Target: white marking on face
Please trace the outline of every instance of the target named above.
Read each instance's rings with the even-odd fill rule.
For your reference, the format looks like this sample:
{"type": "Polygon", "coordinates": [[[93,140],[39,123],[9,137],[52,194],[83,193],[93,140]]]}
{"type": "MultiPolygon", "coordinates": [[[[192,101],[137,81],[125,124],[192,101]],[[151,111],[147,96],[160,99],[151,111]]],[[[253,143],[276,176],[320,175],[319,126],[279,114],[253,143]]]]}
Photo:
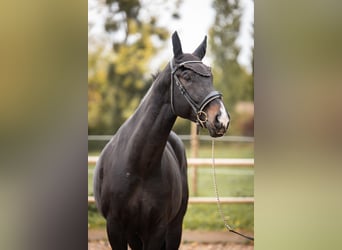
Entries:
{"type": "Polygon", "coordinates": [[[226,129],[230,120],[229,119],[228,114],[224,106],[222,101],[220,101],[220,111],[221,115],[219,116],[218,121],[223,124],[226,129]]]}

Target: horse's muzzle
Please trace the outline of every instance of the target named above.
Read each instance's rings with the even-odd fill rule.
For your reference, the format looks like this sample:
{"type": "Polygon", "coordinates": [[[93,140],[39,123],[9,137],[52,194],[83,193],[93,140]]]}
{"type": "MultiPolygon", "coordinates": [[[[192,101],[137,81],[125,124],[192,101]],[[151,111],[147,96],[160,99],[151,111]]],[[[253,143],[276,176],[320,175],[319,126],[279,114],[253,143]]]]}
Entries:
{"type": "Polygon", "coordinates": [[[207,110],[208,114],[208,118],[206,124],[206,126],[209,132],[210,136],[215,137],[220,137],[224,135],[228,129],[230,121],[230,117],[224,106],[222,101],[220,100],[216,100],[210,104],[213,104],[209,106],[207,110]]]}

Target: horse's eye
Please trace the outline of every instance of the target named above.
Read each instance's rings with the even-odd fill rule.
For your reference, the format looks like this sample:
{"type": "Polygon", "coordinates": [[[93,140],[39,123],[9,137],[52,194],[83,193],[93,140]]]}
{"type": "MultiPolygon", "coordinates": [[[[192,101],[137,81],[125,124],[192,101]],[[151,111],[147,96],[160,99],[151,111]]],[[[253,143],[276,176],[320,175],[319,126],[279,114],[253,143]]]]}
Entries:
{"type": "Polygon", "coordinates": [[[183,79],[187,81],[190,81],[191,79],[191,73],[190,72],[186,70],[187,71],[183,71],[181,76],[182,76],[183,79]]]}

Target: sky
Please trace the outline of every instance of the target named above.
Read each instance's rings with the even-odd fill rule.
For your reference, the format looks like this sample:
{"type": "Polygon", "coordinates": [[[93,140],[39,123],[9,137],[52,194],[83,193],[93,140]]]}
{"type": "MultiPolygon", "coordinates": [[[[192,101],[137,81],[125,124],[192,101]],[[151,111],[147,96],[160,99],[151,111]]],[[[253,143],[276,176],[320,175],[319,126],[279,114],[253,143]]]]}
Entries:
{"type": "MultiPolygon", "coordinates": [[[[176,20],[170,19],[168,15],[159,14],[159,21],[160,25],[167,27],[172,34],[176,29],[180,37],[182,44],[183,52],[192,52],[202,41],[205,35],[208,35],[208,31],[212,23],[213,25],[215,12],[211,6],[212,0],[184,0],[180,7],[180,19],[176,20]]],[[[236,42],[242,47],[237,61],[251,73],[251,64],[250,60],[252,51],[250,50],[254,45],[254,41],[251,34],[253,29],[254,17],[254,0],[240,0],[240,2],[243,12],[241,23],[241,32],[236,42]]],[[[104,34],[100,34],[104,32],[103,25],[104,21],[102,17],[104,16],[105,10],[104,8],[101,12],[92,11],[92,6],[96,5],[96,0],[88,0],[88,19],[95,22],[95,26],[92,30],[92,35],[105,38],[104,34]]],[[[160,67],[160,62],[167,61],[172,55],[171,41],[169,43],[152,63],[151,67],[154,69],[160,67]]],[[[145,4],[149,6],[149,12],[158,13],[158,4],[145,4]]],[[[210,64],[210,58],[205,57],[204,62],[210,64]]],[[[151,3],[151,0],[141,0],[142,3],[151,3]]],[[[143,15],[147,15],[150,13],[140,13],[143,15]]]]}

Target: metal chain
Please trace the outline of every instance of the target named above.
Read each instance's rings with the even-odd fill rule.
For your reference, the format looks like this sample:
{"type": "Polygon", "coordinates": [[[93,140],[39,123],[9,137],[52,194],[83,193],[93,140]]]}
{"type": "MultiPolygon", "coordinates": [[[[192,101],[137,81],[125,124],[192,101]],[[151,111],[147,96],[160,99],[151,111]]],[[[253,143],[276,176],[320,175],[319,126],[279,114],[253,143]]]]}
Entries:
{"type": "Polygon", "coordinates": [[[221,217],[223,221],[225,226],[229,231],[239,235],[250,240],[254,241],[254,237],[247,236],[232,229],[229,225],[223,213],[221,206],[217,185],[216,172],[215,166],[214,147],[214,139],[212,139],[212,163],[213,175],[213,179],[214,189],[216,197],[218,210],[221,217]]]}

